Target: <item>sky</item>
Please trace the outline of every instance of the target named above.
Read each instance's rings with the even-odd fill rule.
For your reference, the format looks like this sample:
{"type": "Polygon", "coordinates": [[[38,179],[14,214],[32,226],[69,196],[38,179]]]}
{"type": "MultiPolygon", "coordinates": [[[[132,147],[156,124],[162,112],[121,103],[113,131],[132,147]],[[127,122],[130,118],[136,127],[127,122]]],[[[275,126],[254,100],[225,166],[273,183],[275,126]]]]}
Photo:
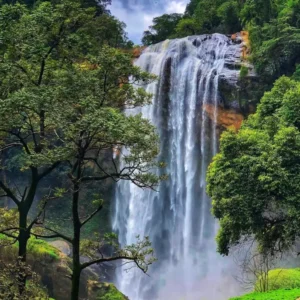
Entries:
{"type": "Polygon", "coordinates": [[[112,14],[122,21],[127,25],[126,31],[128,32],[128,36],[130,40],[137,44],[140,44],[143,33],[143,31],[147,29],[152,23],[152,19],[165,13],[184,13],[186,5],[189,0],[112,0],[112,4],[109,8],[112,14]]]}

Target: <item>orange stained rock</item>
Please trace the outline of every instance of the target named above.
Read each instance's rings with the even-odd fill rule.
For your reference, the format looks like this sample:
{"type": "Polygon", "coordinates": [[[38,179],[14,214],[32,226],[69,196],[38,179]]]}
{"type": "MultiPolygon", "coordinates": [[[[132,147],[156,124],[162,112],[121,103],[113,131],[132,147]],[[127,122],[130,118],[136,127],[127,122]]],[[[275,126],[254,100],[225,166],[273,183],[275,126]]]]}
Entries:
{"type": "Polygon", "coordinates": [[[206,104],[202,107],[208,115],[210,119],[214,121],[216,120],[217,125],[221,126],[227,129],[231,129],[237,131],[239,130],[241,126],[244,119],[244,116],[240,113],[239,113],[232,109],[225,109],[219,106],[216,111],[214,105],[210,104],[206,104]],[[216,117],[215,115],[216,112],[216,117]]]}
{"type": "Polygon", "coordinates": [[[250,49],[249,32],[247,31],[241,31],[241,37],[243,41],[244,45],[242,49],[242,57],[245,59],[247,59],[250,53],[250,49]]]}
{"type": "Polygon", "coordinates": [[[241,31],[241,35],[242,39],[247,46],[249,45],[249,32],[247,31],[241,31]]]}
{"type": "Polygon", "coordinates": [[[142,52],[146,47],[144,46],[142,47],[137,47],[133,48],[132,53],[133,53],[133,57],[135,58],[139,58],[142,52]]]}
{"type": "Polygon", "coordinates": [[[231,39],[234,40],[238,38],[240,36],[243,42],[242,53],[242,57],[243,59],[247,59],[250,53],[250,49],[249,32],[247,31],[241,31],[240,33],[236,33],[231,35],[231,39]]]}

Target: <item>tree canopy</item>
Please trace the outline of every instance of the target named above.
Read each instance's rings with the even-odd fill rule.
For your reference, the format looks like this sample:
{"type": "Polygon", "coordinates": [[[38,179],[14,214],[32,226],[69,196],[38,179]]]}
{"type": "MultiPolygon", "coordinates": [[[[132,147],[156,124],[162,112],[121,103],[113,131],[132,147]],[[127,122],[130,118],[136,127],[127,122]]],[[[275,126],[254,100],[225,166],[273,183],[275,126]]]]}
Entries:
{"type": "Polygon", "coordinates": [[[165,14],[159,17],[154,18],[153,21],[153,25],[150,26],[148,30],[144,32],[144,35],[142,41],[144,45],[147,45],[154,44],[172,37],[175,33],[175,29],[177,25],[181,18],[181,15],[176,13],[172,13],[174,14],[165,14]]]}
{"type": "Polygon", "coordinates": [[[238,133],[228,131],[223,133],[220,144],[220,153],[214,158],[207,175],[208,186],[207,190],[213,201],[213,213],[220,221],[220,228],[217,239],[218,245],[218,251],[222,254],[227,255],[232,247],[240,243],[245,239],[255,239],[258,243],[260,250],[272,253],[285,250],[294,245],[299,237],[300,221],[299,207],[300,191],[299,185],[300,177],[300,117],[299,113],[300,83],[283,76],[275,84],[272,90],[266,93],[257,108],[257,112],[246,121],[238,133]]]}

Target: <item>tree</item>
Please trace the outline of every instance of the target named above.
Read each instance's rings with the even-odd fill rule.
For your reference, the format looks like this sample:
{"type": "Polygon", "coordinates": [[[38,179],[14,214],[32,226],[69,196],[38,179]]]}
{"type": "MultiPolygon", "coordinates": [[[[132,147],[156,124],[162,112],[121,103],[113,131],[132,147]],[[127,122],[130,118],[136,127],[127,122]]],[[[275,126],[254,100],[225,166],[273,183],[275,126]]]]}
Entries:
{"type": "Polygon", "coordinates": [[[200,34],[207,33],[213,33],[214,29],[220,24],[220,18],[218,17],[217,10],[217,1],[215,0],[212,1],[200,0],[195,10],[194,17],[197,23],[198,29],[200,34]]]}
{"type": "Polygon", "coordinates": [[[148,28],[150,29],[144,32],[144,36],[142,40],[143,44],[146,45],[154,44],[172,37],[175,33],[175,29],[178,23],[181,19],[183,15],[176,13],[172,13],[174,14],[165,14],[159,17],[154,18],[153,21],[153,25],[148,28]]]}
{"type": "Polygon", "coordinates": [[[250,30],[250,40],[253,51],[252,58],[258,72],[270,80],[276,79],[284,74],[290,75],[295,71],[296,65],[299,60],[300,43],[299,42],[300,32],[299,21],[300,19],[298,14],[298,23],[295,17],[297,7],[286,5],[285,9],[282,10],[277,18],[272,20],[268,23],[264,24],[264,26],[257,25],[253,26],[249,26],[250,30]]]}
{"type": "MultiPolygon", "coordinates": [[[[19,252],[22,262],[26,262],[26,248],[33,222],[29,222],[28,217],[29,212],[37,193],[40,182],[60,164],[64,157],[59,146],[59,141],[54,133],[57,128],[55,124],[58,112],[64,109],[64,103],[53,103],[52,98],[56,92],[57,80],[56,76],[58,71],[67,68],[74,58],[78,56],[70,51],[70,58],[66,58],[66,51],[75,41],[70,39],[77,30],[93,19],[93,10],[83,9],[76,3],[66,1],[54,7],[50,3],[44,2],[34,10],[30,11],[23,5],[2,5],[0,12],[1,18],[0,22],[1,34],[1,56],[0,71],[2,79],[0,89],[1,100],[0,105],[1,122],[0,126],[1,138],[1,155],[2,159],[1,170],[3,172],[11,160],[15,160],[22,171],[26,172],[27,183],[22,191],[14,186],[11,182],[5,183],[1,181],[0,186],[4,196],[9,197],[17,206],[19,213],[19,231],[18,238],[19,252]],[[10,151],[15,151],[15,155],[10,156],[10,151]],[[60,60],[55,58],[60,55],[60,60]]],[[[24,290],[26,277],[20,274],[20,294],[24,290]]]]}
{"type": "Polygon", "coordinates": [[[251,240],[250,243],[246,243],[239,246],[233,251],[234,255],[234,259],[240,270],[239,275],[234,278],[241,284],[245,290],[252,290],[253,286],[256,292],[267,292],[269,289],[269,271],[274,268],[281,257],[275,257],[267,253],[262,253],[257,250],[256,244],[251,240]]]}
{"type": "Polygon", "coordinates": [[[200,0],[192,0],[187,4],[185,12],[185,16],[191,17],[193,16],[196,9],[197,5],[199,1],[200,0]]]}
{"type": "Polygon", "coordinates": [[[237,1],[233,0],[234,1],[227,1],[220,5],[217,10],[217,14],[221,20],[221,25],[225,28],[223,29],[225,33],[234,33],[240,31],[242,27],[241,26],[239,18],[239,13],[240,9],[239,5],[237,1]]]}
{"type": "Polygon", "coordinates": [[[250,24],[262,26],[263,24],[268,22],[274,17],[276,17],[276,10],[275,1],[273,0],[247,0],[244,5],[241,11],[241,18],[244,24],[250,24]]]}
{"type": "MultiPolygon", "coordinates": [[[[80,0],[81,4],[83,8],[93,7],[96,11],[96,15],[98,16],[106,12],[108,12],[106,8],[111,2],[110,0],[80,0]]],[[[39,5],[43,0],[37,1],[39,0],[23,0],[19,1],[13,0],[1,0],[0,3],[1,4],[10,4],[12,5],[17,3],[18,2],[22,4],[24,4],[30,8],[34,7],[35,5],[39,5]]],[[[51,2],[58,4],[60,2],[56,0],[55,0],[51,2]]]]}
{"type": "MultiPolygon", "coordinates": [[[[146,94],[143,89],[137,89],[133,87],[133,83],[138,84],[140,80],[146,83],[154,79],[131,64],[131,58],[116,50],[104,47],[98,57],[93,57],[87,64],[93,68],[87,68],[83,70],[79,67],[73,72],[66,73],[68,84],[59,96],[70,104],[60,116],[60,130],[58,134],[63,148],[71,151],[65,171],[70,183],[65,186],[70,192],[72,207],[73,236],[69,237],[46,226],[44,230],[50,234],[32,234],[38,237],[58,237],[62,238],[71,244],[73,249],[72,288],[71,300],[78,299],[80,277],[81,271],[92,264],[121,259],[128,259],[134,261],[138,267],[146,272],[148,267],[153,261],[149,240],[138,240],[136,244],[120,249],[114,240],[115,236],[106,235],[104,240],[107,244],[112,242],[115,250],[113,255],[105,258],[98,247],[99,241],[81,241],[81,230],[103,208],[103,200],[96,197],[92,200],[96,208],[86,216],[81,215],[80,201],[84,190],[89,189],[93,183],[111,179],[115,181],[128,180],[143,188],[154,188],[160,179],[149,171],[158,165],[154,160],[158,153],[158,138],[152,125],[140,115],[132,116],[125,116],[122,111],[125,107],[134,107],[150,103],[150,95],[146,94]],[[120,167],[112,151],[106,166],[101,163],[102,154],[113,149],[119,151],[125,166],[120,167]],[[80,258],[87,251],[92,261],[81,263],[80,258]],[[99,249],[100,258],[95,251],[99,249]],[[87,247],[81,247],[84,243],[87,247]]],[[[36,222],[36,226],[42,226],[41,222],[36,222]]]]}
{"type": "MultiPolygon", "coordinates": [[[[0,181],[1,197],[9,197],[16,205],[18,212],[18,224],[1,229],[3,233],[17,240],[22,264],[26,262],[27,242],[32,233],[37,237],[42,235],[39,230],[45,209],[49,201],[60,196],[61,189],[50,182],[47,191],[41,190],[39,185],[59,166],[69,179],[72,199],[72,208],[74,236],[70,238],[50,228],[45,228],[53,236],[61,236],[73,245],[73,286],[72,299],[78,299],[78,283],[80,275],[80,230],[102,207],[101,201],[95,202],[97,210],[83,220],[80,220],[78,203],[82,184],[107,178],[130,180],[142,187],[154,187],[159,179],[149,171],[156,165],[153,161],[158,151],[158,140],[153,127],[139,115],[135,116],[125,116],[122,109],[149,103],[151,97],[140,88],[134,88],[132,83],[149,82],[154,78],[131,65],[131,57],[104,46],[104,41],[97,30],[93,31],[98,20],[95,8],[82,8],[80,2],[64,0],[57,4],[43,2],[31,10],[20,4],[12,5],[3,5],[0,9],[1,54],[0,69],[1,76],[0,91],[0,109],[1,173],[5,172],[11,164],[18,166],[27,182],[17,188],[11,177],[7,182],[0,181]],[[105,151],[111,151],[122,146],[131,153],[124,155],[125,167],[120,170],[113,159],[111,163],[111,170],[106,170],[99,164],[98,157],[105,151]],[[34,217],[30,217],[29,213],[34,201],[38,197],[40,208],[34,217]]],[[[20,270],[19,277],[19,292],[23,295],[26,285],[26,276],[20,270]]]]}
{"type": "Polygon", "coordinates": [[[194,19],[190,18],[184,18],[180,20],[176,27],[176,32],[179,37],[181,36],[183,37],[191,35],[195,35],[197,31],[197,25],[194,19]]]}
{"type": "Polygon", "coordinates": [[[262,99],[255,114],[248,119],[237,134],[229,131],[224,133],[221,138],[220,152],[214,159],[209,168],[207,177],[208,183],[207,191],[213,201],[213,213],[220,221],[220,228],[217,238],[218,250],[222,255],[227,255],[232,247],[247,239],[256,239],[260,252],[274,254],[285,250],[293,246],[299,237],[300,217],[299,213],[300,177],[300,122],[299,107],[300,87],[299,83],[283,76],[275,84],[271,92],[267,92],[262,99]]]}

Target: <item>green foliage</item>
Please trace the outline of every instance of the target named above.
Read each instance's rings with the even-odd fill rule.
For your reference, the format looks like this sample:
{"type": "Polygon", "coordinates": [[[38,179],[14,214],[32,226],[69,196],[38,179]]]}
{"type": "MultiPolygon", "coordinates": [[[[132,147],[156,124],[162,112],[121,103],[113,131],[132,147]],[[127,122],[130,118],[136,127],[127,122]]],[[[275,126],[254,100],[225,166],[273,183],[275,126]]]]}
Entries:
{"type": "MultiPolygon", "coordinates": [[[[157,133],[153,125],[141,115],[125,115],[124,109],[150,104],[151,96],[141,87],[157,78],[132,65],[131,56],[110,46],[110,41],[105,36],[110,30],[111,18],[98,15],[95,7],[82,5],[82,1],[65,0],[57,2],[39,2],[31,9],[18,3],[14,5],[4,5],[0,7],[0,56],[0,131],[1,171],[7,171],[12,165],[25,178],[19,187],[13,180],[4,181],[0,180],[1,197],[10,197],[17,207],[17,216],[14,223],[12,216],[8,217],[1,230],[12,238],[16,237],[19,256],[25,260],[27,250],[39,256],[46,255],[55,260],[59,254],[42,241],[31,241],[30,236],[46,238],[62,238],[69,242],[77,252],[73,257],[73,275],[72,287],[77,290],[74,295],[78,294],[80,268],[89,267],[80,265],[80,233],[103,207],[102,197],[89,197],[89,206],[82,200],[92,186],[100,186],[97,182],[127,180],[143,188],[150,188],[156,186],[160,179],[152,170],[162,165],[155,160],[159,150],[157,133]],[[49,202],[68,198],[72,200],[68,206],[72,229],[67,235],[57,231],[46,218],[45,210],[49,202]],[[59,178],[55,180],[43,181],[60,167],[59,178]],[[36,198],[40,199],[39,205],[29,214],[36,198]],[[118,161],[122,158],[123,162],[121,167],[118,161]],[[39,187],[42,181],[45,184],[43,188],[39,187]],[[99,26],[104,19],[103,27],[99,26]]],[[[120,250],[117,248],[114,259],[119,259],[120,255],[134,261],[145,271],[152,260],[149,239],[120,250]]],[[[90,246],[90,256],[92,256],[92,245],[94,241],[83,241],[82,246],[90,246]]],[[[20,273],[24,287],[27,277],[20,273]]]]}
{"type": "Polygon", "coordinates": [[[218,32],[229,33],[233,33],[238,31],[242,28],[239,19],[240,5],[240,1],[234,0],[221,1],[219,0],[191,0],[187,6],[186,11],[184,16],[177,15],[175,20],[171,15],[164,15],[153,20],[154,26],[151,26],[148,31],[144,31],[144,36],[142,41],[144,45],[148,45],[162,41],[168,38],[184,37],[190,35],[218,32]]]}
{"type": "Polygon", "coordinates": [[[272,17],[276,16],[276,9],[274,5],[274,1],[272,0],[247,0],[244,5],[241,11],[240,15],[242,20],[244,24],[251,24],[262,25],[265,23],[269,22],[272,17]]]}
{"type": "Polygon", "coordinates": [[[288,289],[295,289],[300,287],[300,269],[273,269],[275,270],[270,270],[268,276],[268,288],[269,290],[288,289]]]}
{"type": "Polygon", "coordinates": [[[297,80],[295,81],[300,81],[300,65],[298,64],[294,73],[292,77],[292,79],[297,80]]]}
{"type": "Polygon", "coordinates": [[[219,252],[226,255],[231,247],[239,243],[244,238],[254,238],[258,243],[260,251],[268,251],[272,253],[288,248],[293,245],[300,228],[300,217],[298,208],[300,196],[299,182],[300,160],[300,136],[299,107],[300,87],[299,83],[288,78],[284,77],[277,81],[271,92],[266,93],[257,109],[257,113],[252,116],[244,124],[238,134],[228,131],[221,136],[220,152],[214,159],[209,168],[207,177],[208,185],[207,190],[213,201],[213,213],[220,221],[220,228],[217,238],[219,252]]]}
{"type": "Polygon", "coordinates": [[[240,297],[236,297],[229,299],[232,300],[295,300],[299,298],[300,294],[300,289],[295,289],[287,290],[281,289],[283,290],[278,290],[262,293],[251,293],[240,297]]]}
{"type": "Polygon", "coordinates": [[[240,70],[240,78],[244,78],[248,75],[249,71],[248,67],[244,66],[242,66],[240,70]]]}
{"type": "Polygon", "coordinates": [[[294,71],[299,58],[299,43],[300,31],[299,22],[300,18],[299,13],[300,1],[298,0],[292,1],[252,1],[252,6],[266,7],[263,10],[252,8],[253,17],[248,16],[247,27],[250,32],[250,38],[252,49],[252,59],[259,73],[265,76],[265,81],[270,82],[283,74],[287,74],[291,75],[294,71]]]}
{"type": "Polygon", "coordinates": [[[154,250],[151,246],[151,243],[148,236],[141,240],[139,236],[136,237],[136,241],[134,244],[123,246],[125,247],[121,248],[118,241],[118,236],[114,233],[105,233],[102,238],[81,240],[80,246],[80,250],[81,254],[93,260],[99,259],[99,250],[101,254],[103,247],[110,247],[111,251],[111,257],[114,257],[115,259],[120,258],[126,259],[126,258],[136,264],[142,271],[146,273],[150,265],[154,263],[157,260],[154,256],[154,250]]]}
{"type": "MultiPolygon", "coordinates": [[[[59,250],[52,246],[44,240],[38,239],[32,237],[32,238],[29,239],[27,248],[30,256],[36,258],[41,259],[48,258],[51,260],[58,260],[59,258],[59,250]]],[[[1,251],[7,251],[6,248],[7,246],[8,251],[14,251],[16,255],[17,254],[18,244],[19,243],[13,240],[14,239],[8,237],[3,234],[0,234],[0,241],[1,247],[4,249],[1,251]]]]}
{"type": "Polygon", "coordinates": [[[221,30],[224,32],[229,33],[233,33],[241,30],[241,26],[239,18],[239,4],[237,1],[233,0],[231,1],[226,1],[218,7],[217,12],[218,17],[220,18],[221,22],[220,26],[222,26],[221,30]]]}
{"type": "MultiPolygon", "coordinates": [[[[96,17],[94,22],[98,24],[93,28],[91,27],[86,29],[94,32],[98,39],[101,43],[105,42],[114,47],[118,47],[131,48],[134,44],[128,40],[127,35],[125,31],[126,26],[125,23],[121,22],[113,16],[111,15],[109,10],[107,10],[107,6],[112,2],[109,0],[79,0],[78,3],[84,8],[92,8],[96,17]]],[[[38,1],[34,0],[23,0],[19,1],[9,0],[0,0],[0,5],[11,4],[9,5],[18,3],[26,5],[30,9],[32,9],[39,5],[43,2],[51,2],[54,4],[59,4],[59,1],[54,1],[42,0],[38,1]]]]}
{"type": "Polygon", "coordinates": [[[5,262],[1,260],[0,263],[0,299],[19,299],[19,293],[18,289],[19,287],[18,283],[17,274],[21,271],[25,273],[31,279],[27,283],[28,288],[26,290],[22,295],[22,300],[42,299],[46,300],[50,300],[53,298],[49,298],[45,290],[40,286],[39,281],[37,274],[32,271],[30,267],[23,264],[19,261],[13,263],[9,262],[5,262]]]}
{"type": "Polygon", "coordinates": [[[99,283],[94,286],[93,289],[96,290],[93,296],[93,299],[98,300],[127,300],[128,298],[118,291],[115,286],[111,283],[103,283],[99,284],[99,283]]]}
{"type": "Polygon", "coordinates": [[[212,33],[218,24],[220,24],[220,20],[217,13],[217,1],[215,0],[211,1],[201,0],[198,3],[194,13],[194,17],[200,30],[201,30],[201,33],[212,33]]]}
{"type": "Polygon", "coordinates": [[[149,30],[145,31],[144,34],[142,41],[144,45],[149,45],[154,44],[172,37],[175,33],[175,31],[176,27],[180,20],[182,16],[181,14],[174,13],[172,14],[165,14],[159,17],[157,17],[153,19],[153,25],[149,27],[149,30]]]}
{"type": "Polygon", "coordinates": [[[258,72],[264,76],[269,76],[268,79],[269,82],[284,74],[291,74],[295,69],[295,63],[299,60],[300,42],[300,28],[292,27],[286,19],[276,19],[264,25],[262,28],[258,26],[250,27],[250,38],[253,51],[252,58],[258,72]]]}
{"type": "Polygon", "coordinates": [[[34,238],[30,238],[28,242],[28,248],[27,248],[30,254],[35,256],[38,257],[48,257],[54,260],[58,260],[59,258],[59,251],[54,247],[50,245],[50,244],[43,240],[34,238]]]}
{"type": "Polygon", "coordinates": [[[197,25],[194,19],[192,18],[182,18],[178,23],[176,27],[176,33],[178,36],[179,37],[183,37],[191,35],[194,35],[197,31],[197,25]]]}

